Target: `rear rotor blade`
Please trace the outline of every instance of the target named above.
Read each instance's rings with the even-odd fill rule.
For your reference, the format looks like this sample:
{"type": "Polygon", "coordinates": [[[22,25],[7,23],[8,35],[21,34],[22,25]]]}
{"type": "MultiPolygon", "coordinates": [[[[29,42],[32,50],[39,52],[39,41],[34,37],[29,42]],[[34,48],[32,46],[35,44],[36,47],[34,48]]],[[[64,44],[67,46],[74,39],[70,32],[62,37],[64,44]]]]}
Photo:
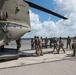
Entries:
{"type": "Polygon", "coordinates": [[[40,6],[35,4],[31,2],[25,1],[25,2],[29,4],[29,6],[40,10],[48,13],[58,17],[64,19],[69,19],[59,14],[52,11],[40,6]]]}

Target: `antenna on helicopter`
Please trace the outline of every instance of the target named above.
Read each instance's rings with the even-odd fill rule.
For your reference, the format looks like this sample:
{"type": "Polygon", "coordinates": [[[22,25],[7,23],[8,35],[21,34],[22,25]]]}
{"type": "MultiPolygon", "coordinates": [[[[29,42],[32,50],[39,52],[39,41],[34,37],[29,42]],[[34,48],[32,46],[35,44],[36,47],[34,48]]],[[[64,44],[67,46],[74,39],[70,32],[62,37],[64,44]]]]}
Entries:
{"type": "Polygon", "coordinates": [[[69,19],[57,13],[50,10],[38,5],[28,1],[24,1],[29,4],[29,6],[37,9],[48,13],[58,17],[64,19],[64,20],[69,19]]]}

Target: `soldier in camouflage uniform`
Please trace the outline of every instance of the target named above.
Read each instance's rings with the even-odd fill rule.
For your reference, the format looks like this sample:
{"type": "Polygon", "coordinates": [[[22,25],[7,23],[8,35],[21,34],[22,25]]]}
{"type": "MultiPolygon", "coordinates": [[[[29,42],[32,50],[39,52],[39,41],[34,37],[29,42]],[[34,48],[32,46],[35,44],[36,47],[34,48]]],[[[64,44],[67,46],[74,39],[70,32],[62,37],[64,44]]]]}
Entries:
{"type": "Polygon", "coordinates": [[[54,52],[56,48],[57,51],[57,40],[55,39],[53,43],[54,45],[54,47],[53,52],[54,52]]]}
{"type": "Polygon", "coordinates": [[[67,39],[67,49],[69,47],[71,50],[71,38],[69,36],[67,39]]]}
{"type": "Polygon", "coordinates": [[[74,42],[73,45],[73,55],[71,56],[75,57],[76,49],[76,37],[75,35],[73,42],[74,42]]]}
{"type": "Polygon", "coordinates": [[[34,37],[34,39],[35,49],[35,51],[36,49],[35,54],[37,54],[37,36],[34,37]]]}
{"type": "Polygon", "coordinates": [[[16,40],[17,47],[17,51],[20,49],[21,45],[21,39],[20,38],[16,40]]]}
{"type": "Polygon", "coordinates": [[[43,39],[39,38],[39,55],[43,56],[42,47],[42,40],[43,39]]]}
{"type": "Polygon", "coordinates": [[[59,46],[57,54],[59,54],[60,49],[62,49],[65,54],[65,51],[63,47],[64,45],[61,39],[60,38],[59,45],[59,46]]]}
{"type": "Polygon", "coordinates": [[[36,53],[38,56],[43,55],[42,50],[42,41],[38,36],[36,39],[36,53]]]}
{"type": "Polygon", "coordinates": [[[45,48],[47,48],[48,44],[48,40],[46,36],[45,41],[45,48]]]}

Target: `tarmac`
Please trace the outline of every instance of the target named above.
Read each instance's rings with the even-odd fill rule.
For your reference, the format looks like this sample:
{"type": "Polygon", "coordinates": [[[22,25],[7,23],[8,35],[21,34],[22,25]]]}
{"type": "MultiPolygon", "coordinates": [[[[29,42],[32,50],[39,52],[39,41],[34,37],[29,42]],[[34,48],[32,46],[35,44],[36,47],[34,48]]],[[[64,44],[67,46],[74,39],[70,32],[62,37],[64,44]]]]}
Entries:
{"type": "Polygon", "coordinates": [[[22,44],[20,45],[22,45],[20,49],[19,54],[17,54],[16,50],[15,52],[16,47],[16,43],[14,42],[8,43],[10,44],[5,46],[6,52],[5,52],[6,54],[1,54],[0,52],[0,56],[2,56],[2,55],[6,57],[6,55],[10,56],[11,54],[11,57],[14,53],[15,56],[18,55],[20,56],[16,59],[7,60],[3,61],[0,61],[0,75],[8,75],[6,74],[11,75],[76,75],[76,57],[73,57],[71,56],[73,51],[72,49],[66,49],[66,41],[64,41],[65,45],[64,43],[64,48],[66,52],[67,53],[63,53],[63,52],[61,49],[59,54],[55,54],[57,53],[56,51],[53,53],[52,54],[53,48],[49,48],[45,49],[47,48],[42,49],[44,54],[42,55],[44,56],[38,56],[35,54],[35,50],[31,50],[31,45],[30,41],[26,40],[22,40],[21,42],[22,44]],[[7,55],[7,51],[7,50],[10,51],[7,55]]]}
{"type": "MultiPolygon", "coordinates": [[[[19,58],[14,60],[11,60],[7,61],[9,60],[3,61],[1,61],[0,64],[0,69],[3,69],[15,67],[23,66],[36,64],[49,62],[60,61],[70,59],[76,58],[71,56],[73,51],[72,49],[67,49],[65,48],[66,53],[63,53],[63,51],[61,49],[59,54],[57,54],[57,51],[53,52],[52,53],[53,49],[54,48],[49,48],[45,49],[47,48],[42,49],[43,53],[43,56],[38,56],[35,54],[35,50],[31,50],[29,45],[26,49],[24,46],[22,46],[18,54],[19,56],[19,58]]],[[[7,49],[9,47],[11,51],[12,46],[8,45],[10,46],[5,46],[7,49]]],[[[14,50],[16,46],[15,44],[14,48],[14,50]]]]}

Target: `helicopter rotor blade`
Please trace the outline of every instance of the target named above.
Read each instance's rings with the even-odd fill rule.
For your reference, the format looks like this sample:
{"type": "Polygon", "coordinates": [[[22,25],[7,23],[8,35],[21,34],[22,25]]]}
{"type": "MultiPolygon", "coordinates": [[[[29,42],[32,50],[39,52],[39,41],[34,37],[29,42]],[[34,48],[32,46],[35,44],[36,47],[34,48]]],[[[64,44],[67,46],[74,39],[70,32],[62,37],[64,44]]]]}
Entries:
{"type": "Polygon", "coordinates": [[[48,13],[58,17],[64,19],[69,19],[57,13],[47,9],[38,5],[28,1],[24,1],[29,4],[29,6],[37,9],[48,13]]]}

